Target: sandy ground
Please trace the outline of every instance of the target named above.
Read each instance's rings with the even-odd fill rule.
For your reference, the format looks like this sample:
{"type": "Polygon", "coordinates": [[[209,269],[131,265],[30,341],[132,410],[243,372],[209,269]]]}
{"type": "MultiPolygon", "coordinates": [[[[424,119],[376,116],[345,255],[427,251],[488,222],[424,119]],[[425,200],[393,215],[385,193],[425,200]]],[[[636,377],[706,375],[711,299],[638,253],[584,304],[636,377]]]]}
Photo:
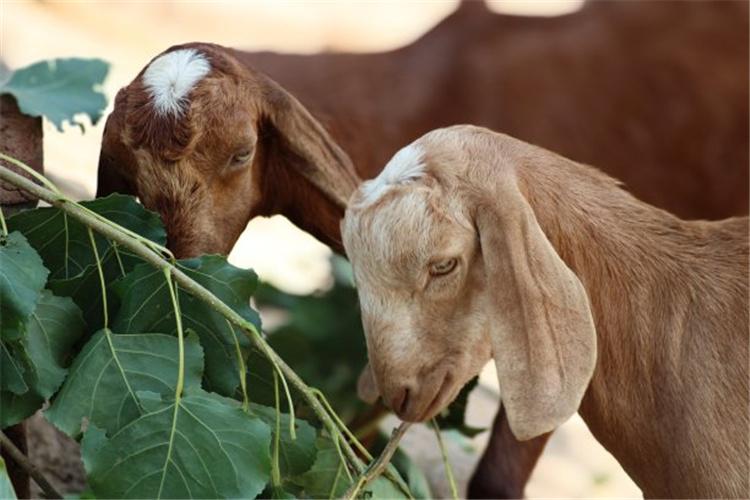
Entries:
{"type": "MultiPolygon", "coordinates": [[[[254,49],[268,49],[292,52],[314,52],[326,49],[361,51],[384,50],[411,42],[455,8],[455,0],[410,2],[284,1],[223,2],[85,1],[54,2],[0,0],[0,57],[13,69],[42,59],[71,56],[100,57],[113,63],[104,91],[112,98],[119,87],[126,85],[151,57],[174,43],[198,40],[254,49]]],[[[593,439],[582,420],[576,416],[554,434],[526,490],[529,497],[641,497],[640,492],[612,457],[593,439]]],[[[252,267],[264,278],[290,291],[306,294],[328,280],[328,249],[280,217],[253,220],[229,258],[238,266],[252,267]]],[[[86,200],[94,194],[99,144],[103,126],[103,121],[83,134],[76,128],[68,128],[62,133],[45,123],[45,162],[50,176],[76,197],[86,200]]],[[[437,496],[444,497],[450,495],[433,432],[422,426],[415,426],[405,438],[406,449],[425,470],[437,496]]],[[[486,432],[471,440],[447,438],[449,455],[462,491],[488,438],[486,432]]],[[[474,392],[470,402],[469,420],[475,426],[490,427],[498,403],[497,383],[490,366],[483,375],[480,389],[474,392]]],[[[528,1],[493,2],[492,9],[548,16],[577,8],[581,1],[544,0],[528,1]]]]}

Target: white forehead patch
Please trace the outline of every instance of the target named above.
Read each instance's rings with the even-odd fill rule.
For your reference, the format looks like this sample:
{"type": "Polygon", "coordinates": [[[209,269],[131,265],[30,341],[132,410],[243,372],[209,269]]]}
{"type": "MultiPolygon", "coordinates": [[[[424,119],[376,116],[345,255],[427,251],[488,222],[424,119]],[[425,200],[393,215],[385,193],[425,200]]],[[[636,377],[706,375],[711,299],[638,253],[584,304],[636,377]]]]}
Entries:
{"type": "Polygon", "coordinates": [[[162,55],[151,63],[144,73],[143,78],[144,83],[152,98],[154,106],[158,114],[179,114],[184,106],[187,95],[197,82],[207,74],[211,68],[208,59],[196,49],[181,49],[162,55]]]}
{"type": "Polygon", "coordinates": [[[424,152],[421,146],[413,143],[398,151],[387,164],[380,174],[373,179],[363,183],[360,189],[362,194],[362,204],[367,205],[377,201],[390,187],[420,178],[424,172],[424,152]]]}

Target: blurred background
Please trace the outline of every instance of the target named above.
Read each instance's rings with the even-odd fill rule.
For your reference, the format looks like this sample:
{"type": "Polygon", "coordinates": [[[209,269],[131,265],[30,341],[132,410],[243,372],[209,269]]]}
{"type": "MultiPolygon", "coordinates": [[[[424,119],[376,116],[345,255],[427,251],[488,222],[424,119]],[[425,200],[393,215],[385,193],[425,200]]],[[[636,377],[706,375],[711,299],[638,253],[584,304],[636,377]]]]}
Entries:
{"type": "MultiPolygon", "coordinates": [[[[355,52],[384,51],[410,43],[455,9],[456,1],[387,1],[377,2],[295,1],[210,2],[24,1],[4,0],[0,1],[0,59],[11,68],[22,67],[36,61],[58,57],[100,57],[112,65],[104,90],[111,101],[119,88],[129,83],[153,56],[174,44],[191,41],[208,41],[239,48],[304,53],[332,50],[355,52]]],[[[577,415],[554,434],[525,492],[530,497],[641,497],[640,492],[615,461],[593,438],[577,415]]],[[[333,283],[329,249],[279,217],[253,220],[229,258],[235,265],[253,268],[264,279],[284,291],[302,295],[328,290],[333,283]]],[[[62,133],[46,122],[44,132],[45,163],[48,175],[78,199],[91,199],[94,193],[103,120],[82,132],[76,127],[67,127],[62,133]]],[[[437,497],[449,495],[440,455],[432,431],[418,425],[406,436],[404,449],[423,469],[437,497]]],[[[498,405],[498,389],[492,366],[488,367],[480,378],[479,388],[470,397],[467,421],[471,426],[490,427],[498,405]]],[[[447,442],[462,492],[489,437],[486,431],[471,439],[451,433],[447,442]]],[[[575,11],[581,4],[579,0],[489,1],[490,9],[504,13],[549,16],[575,11]]],[[[269,309],[263,317],[267,327],[277,320],[269,309]]],[[[392,418],[383,424],[386,429],[396,423],[392,418]]]]}

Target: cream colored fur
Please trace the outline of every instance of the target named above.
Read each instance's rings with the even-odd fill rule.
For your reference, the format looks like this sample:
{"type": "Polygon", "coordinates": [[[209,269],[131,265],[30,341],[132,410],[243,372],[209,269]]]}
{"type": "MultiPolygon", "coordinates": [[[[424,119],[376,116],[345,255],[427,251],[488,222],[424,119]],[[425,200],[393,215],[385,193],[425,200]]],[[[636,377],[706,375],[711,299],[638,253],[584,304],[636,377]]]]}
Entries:
{"type": "Polygon", "coordinates": [[[748,234],[747,217],[716,222],[684,221],[635,199],[602,172],[513,139],[478,127],[460,126],[431,132],[412,145],[421,150],[422,174],[416,179],[380,188],[378,198],[355,193],[342,226],[344,245],[352,261],[359,292],[372,370],[378,391],[408,420],[427,420],[448,404],[489,358],[494,357],[511,429],[518,438],[529,438],[553,429],[578,409],[597,439],[615,456],[648,497],[748,497],[748,234]],[[457,258],[458,266],[445,276],[430,276],[431,263],[457,258]]]}

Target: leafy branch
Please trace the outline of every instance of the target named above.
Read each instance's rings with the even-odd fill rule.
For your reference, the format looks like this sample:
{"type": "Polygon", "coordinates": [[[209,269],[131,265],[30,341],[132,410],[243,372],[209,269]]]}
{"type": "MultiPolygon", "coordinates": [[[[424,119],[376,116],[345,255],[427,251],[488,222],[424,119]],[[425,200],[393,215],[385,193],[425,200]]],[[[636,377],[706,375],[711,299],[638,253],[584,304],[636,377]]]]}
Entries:
{"type": "MultiPolygon", "coordinates": [[[[163,247],[116,224],[67,198],[44,179],[45,188],[0,165],[0,179],[10,183],[62,210],[64,214],[76,220],[110,240],[118,247],[126,249],[152,266],[164,272],[176,310],[178,306],[172,281],[225,318],[230,323],[240,328],[254,347],[260,351],[271,363],[276,373],[280,376],[292,408],[287,381],[299,392],[327,430],[334,444],[344,460],[343,464],[348,473],[350,468],[359,475],[353,484],[360,486],[351,494],[354,495],[369,482],[383,474],[395,482],[408,496],[408,489],[401,477],[385,468],[407,426],[403,426],[393,434],[384,454],[370,468],[366,467],[354,447],[369,459],[369,455],[364,448],[336,416],[320,392],[307,386],[302,380],[267,343],[254,324],[239,314],[202,285],[190,277],[177,266],[172,255],[163,247]]],[[[0,158],[27,170],[27,166],[0,152],[0,158]]],[[[180,407],[179,390],[174,405],[175,416],[180,407]]],[[[290,414],[290,433],[294,439],[294,417],[290,414]]],[[[180,341],[181,365],[183,361],[182,335],[178,335],[180,341]]],[[[98,270],[101,278],[101,264],[97,255],[98,270]]],[[[182,328],[178,324],[178,334],[182,328]]],[[[180,381],[183,373],[180,369],[180,381]]]]}

